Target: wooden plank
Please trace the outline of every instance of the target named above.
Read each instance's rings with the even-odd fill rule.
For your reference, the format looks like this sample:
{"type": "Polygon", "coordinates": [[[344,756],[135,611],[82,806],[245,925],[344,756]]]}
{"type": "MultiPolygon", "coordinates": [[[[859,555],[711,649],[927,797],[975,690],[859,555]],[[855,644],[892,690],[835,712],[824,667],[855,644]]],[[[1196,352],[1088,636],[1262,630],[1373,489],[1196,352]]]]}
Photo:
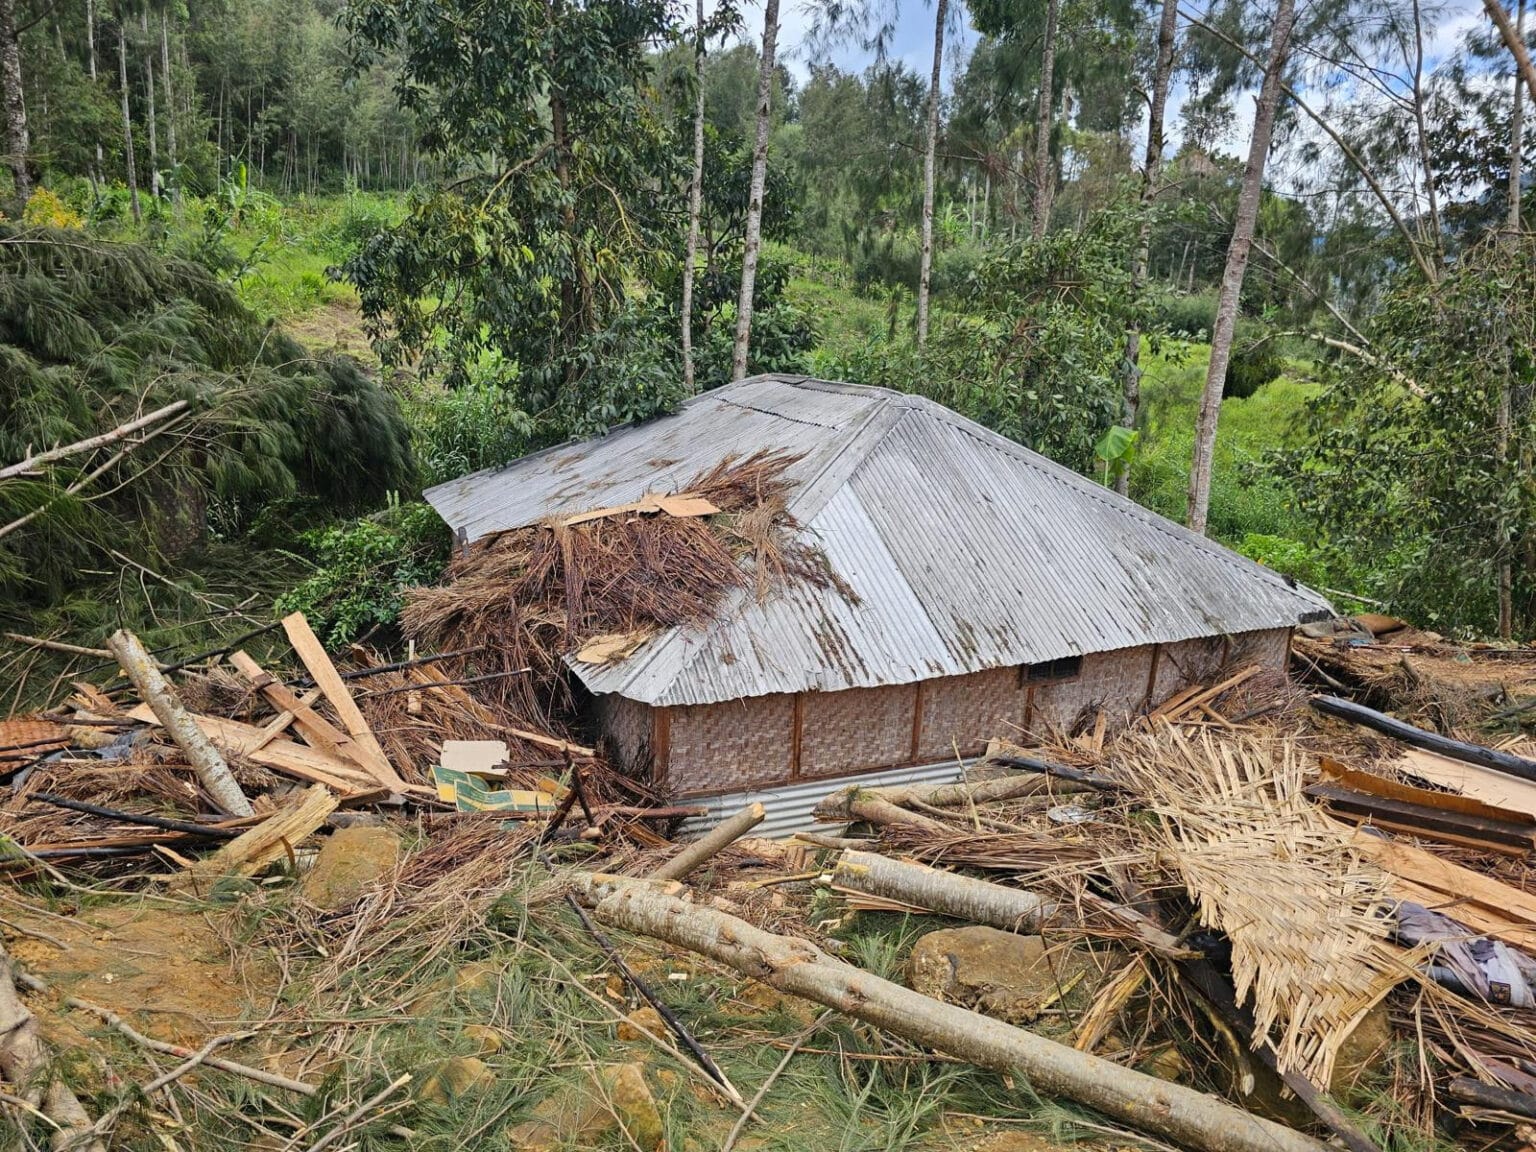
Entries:
{"type": "Polygon", "coordinates": [[[402,791],[407,786],[388,759],[336,669],[302,613],[296,612],[282,619],[282,624],[290,642],[314,680],[336,713],[347,732],[366,754],[369,770],[380,783],[396,791],[402,791]]]}
{"type": "Polygon", "coordinates": [[[1358,792],[1334,784],[1319,783],[1306,786],[1306,794],[1323,801],[1335,811],[1404,828],[1426,838],[1490,849],[1502,846],[1524,853],[1536,849],[1536,829],[1528,820],[1517,823],[1487,819],[1358,792]]]}
{"type": "Polygon", "coordinates": [[[1536,928],[1508,919],[1488,910],[1480,905],[1401,878],[1394,878],[1391,887],[1393,895],[1401,900],[1408,900],[1449,917],[1476,933],[1493,937],[1528,950],[1536,949],[1536,928]]]}
{"type": "Polygon", "coordinates": [[[1462,795],[1536,818],[1536,784],[1484,767],[1419,749],[1408,749],[1393,765],[1398,768],[1436,784],[1457,789],[1462,795]]]}
{"type": "Polygon", "coordinates": [[[338,800],[325,786],[316,784],[266,820],[245,832],[170,880],[170,888],[202,891],[223,876],[250,876],[285,855],[291,854],[293,847],[317,830],[338,807],[338,800]]]}
{"type": "Polygon", "coordinates": [[[1166,705],[1153,715],[1160,714],[1170,720],[1174,720],[1187,711],[1209,704],[1226,692],[1244,683],[1259,673],[1261,669],[1256,665],[1251,665],[1213,686],[1199,690],[1185,701],[1171,707],[1166,705]]]}
{"type": "Polygon", "coordinates": [[[1324,755],[1321,760],[1322,774],[1348,788],[1380,797],[1513,824],[1531,824],[1533,819],[1530,813],[1497,806],[1457,793],[1438,792],[1421,788],[1357,769],[1324,755]]]}
{"type": "MultiPolygon", "coordinates": [[[[336,760],[304,745],[281,739],[265,739],[264,729],[219,717],[194,714],[193,720],[212,742],[232,756],[244,757],[258,764],[311,783],[321,783],[350,798],[362,793],[371,793],[379,788],[378,781],[346,762],[336,760]]],[[[151,724],[159,724],[148,705],[139,705],[128,713],[129,717],[151,724]]]]}
{"type": "MultiPolygon", "coordinates": [[[[260,729],[261,739],[247,752],[247,756],[264,747],[283,733],[293,721],[294,713],[282,709],[267,724],[260,729]]],[[[306,705],[313,705],[322,695],[318,689],[312,689],[299,699],[306,705]]]]}
{"type": "Polygon", "coordinates": [[[374,775],[368,754],[347,734],[340,731],[268,672],[244,651],[236,651],[228,657],[229,661],[276,709],[293,714],[293,722],[307,743],[330,756],[352,762],[370,776],[374,775]]]}
{"type": "Polygon", "coordinates": [[[1436,890],[1453,897],[1476,903],[1507,918],[1522,920],[1536,927],[1536,895],[1530,894],[1476,871],[1450,862],[1424,849],[1376,836],[1362,830],[1355,830],[1350,845],[1389,873],[1436,890]]]}

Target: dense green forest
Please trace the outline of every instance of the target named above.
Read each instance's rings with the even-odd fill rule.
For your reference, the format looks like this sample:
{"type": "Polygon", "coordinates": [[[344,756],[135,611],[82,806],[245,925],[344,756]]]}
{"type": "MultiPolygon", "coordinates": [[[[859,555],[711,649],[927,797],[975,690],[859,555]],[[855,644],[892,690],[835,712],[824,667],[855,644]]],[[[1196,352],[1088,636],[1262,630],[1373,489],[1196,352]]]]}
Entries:
{"type": "MultiPolygon", "coordinates": [[[[334,641],[391,637],[402,585],[434,578],[449,544],[420,489],[551,443],[665,412],[692,393],[756,371],[796,371],[923,393],[1285,573],[1333,592],[1340,605],[1378,604],[1442,631],[1527,638],[1536,626],[1536,182],[1522,152],[1536,86],[1525,0],[1455,8],[1392,0],[1163,0],[980,0],[898,8],[893,0],[820,0],[801,43],[781,43],[777,0],[760,10],[636,0],[199,0],[0,0],[0,62],[6,133],[0,233],[0,610],[7,631],[91,643],[122,622],[168,647],[261,624],[277,605],[306,607],[334,641]],[[919,68],[891,50],[897,29],[918,25],[933,48],[919,68]]],[[[22,645],[4,658],[20,681],[44,652],[22,645]]]]}

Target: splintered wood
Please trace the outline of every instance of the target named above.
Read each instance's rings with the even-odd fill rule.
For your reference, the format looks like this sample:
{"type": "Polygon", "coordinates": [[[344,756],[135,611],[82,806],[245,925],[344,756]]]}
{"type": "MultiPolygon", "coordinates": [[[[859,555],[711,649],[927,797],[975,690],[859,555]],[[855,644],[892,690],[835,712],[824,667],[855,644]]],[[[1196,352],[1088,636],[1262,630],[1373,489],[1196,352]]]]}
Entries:
{"type": "Polygon", "coordinates": [[[1169,728],[1123,742],[1118,761],[1130,784],[1142,792],[1159,820],[1144,831],[1149,851],[1176,873],[1199,908],[1203,926],[1224,932],[1231,940],[1233,980],[1239,1003],[1251,1005],[1256,1022],[1254,1036],[1272,1042],[1281,1072],[1298,1071],[1315,1084],[1328,1084],[1338,1049],[1368,1011],[1410,973],[1402,955],[1387,939],[1392,921],[1387,875],[1350,848],[1349,836],[1313,806],[1306,796],[1302,754],[1293,740],[1281,737],[1191,736],[1169,728]]]}

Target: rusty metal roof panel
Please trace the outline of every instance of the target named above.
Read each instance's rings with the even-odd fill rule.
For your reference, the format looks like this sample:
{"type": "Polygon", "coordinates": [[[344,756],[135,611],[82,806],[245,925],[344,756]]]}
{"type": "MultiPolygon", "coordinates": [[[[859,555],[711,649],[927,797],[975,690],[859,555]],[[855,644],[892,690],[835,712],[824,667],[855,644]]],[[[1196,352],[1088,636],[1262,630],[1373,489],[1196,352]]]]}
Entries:
{"type": "Polygon", "coordinates": [[[765,603],[739,594],[708,627],[665,632],[624,661],[605,666],[571,665],[588,687],[658,705],[697,704],[771,693],[878,686],[1199,636],[1283,627],[1331,610],[1323,598],[930,401],[877,389],[782,377],[752,379],[696,398],[678,414],[434,489],[427,495],[454,528],[465,524],[471,536],[678,486],[725,455],[774,448],[804,454],[788,475],[797,485],[790,507],[855,596],[799,584],[776,591],[765,603]]]}

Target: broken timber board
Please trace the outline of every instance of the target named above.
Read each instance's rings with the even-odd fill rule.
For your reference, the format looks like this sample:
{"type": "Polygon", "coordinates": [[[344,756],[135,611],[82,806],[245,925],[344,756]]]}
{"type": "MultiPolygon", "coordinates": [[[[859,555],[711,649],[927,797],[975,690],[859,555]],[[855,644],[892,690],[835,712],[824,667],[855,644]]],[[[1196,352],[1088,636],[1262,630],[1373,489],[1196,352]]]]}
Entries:
{"type": "Polygon", "coordinates": [[[266,700],[281,712],[291,713],[294,724],[307,743],[330,756],[350,761],[371,776],[375,775],[369,757],[350,736],[337,729],[243,651],[237,651],[229,655],[229,661],[244,678],[261,693],[266,700]]]}
{"type": "Polygon", "coordinates": [[[1351,840],[1351,846],[1390,874],[1440,892],[1451,898],[1474,902],[1507,919],[1521,920],[1536,928],[1536,896],[1473,870],[1446,860],[1424,849],[1357,830],[1351,840]]]}
{"type": "Polygon", "coordinates": [[[322,692],[336,712],[347,732],[366,754],[369,770],[379,783],[395,791],[405,791],[407,786],[388,759],[336,669],[302,613],[297,612],[283,618],[282,624],[290,642],[322,692]]]}
{"type": "Polygon", "coordinates": [[[1426,838],[1498,851],[1513,850],[1517,855],[1536,850],[1536,828],[1528,820],[1518,823],[1481,817],[1355,791],[1334,784],[1318,783],[1305,787],[1306,794],[1322,801],[1331,809],[1353,819],[1373,820],[1383,825],[1403,828],[1426,838]]]}
{"type": "Polygon", "coordinates": [[[1536,825],[1536,820],[1530,813],[1510,808],[1499,807],[1456,792],[1440,792],[1418,787],[1354,768],[1324,755],[1321,760],[1321,769],[1324,776],[1349,789],[1379,797],[1516,825],[1536,825]]]}
{"type": "MultiPolygon", "coordinates": [[[[308,782],[324,784],[350,800],[375,795],[381,790],[373,776],[364,774],[349,763],[326,756],[315,749],[287,740],[265,737],[264,729],[218,717],[193,713],[193,720],[207,735],[211,741],[232,756],[243,757],[261,765],[308,782]]],[[[128,713],[129,717],[151,724],[159,723],[147,705],[139,705],[128,713]]]]}
{"type": "MultiPolygon", "coordinates": [[[[264,726],[260,729],[260,738],[247,753],[247,756],[265,747],[284,732],[294,720],[294,713],[282,709],[264,726]]],[[[323,694],[317,689],[310,689],[299,701],[307,706],[312,706],[323,694]]]]}
{"type": "Polygon", "coordinates": [[[316,784],[310,787],[293,802],[181,873],[173,875],[170,880],[171,889],[194,889],[200,892],[223,876],[250,876],[284,855],[292,855],[293,847],[317,830],[338,807],[338,800],[325,786],[316,784]]]}

